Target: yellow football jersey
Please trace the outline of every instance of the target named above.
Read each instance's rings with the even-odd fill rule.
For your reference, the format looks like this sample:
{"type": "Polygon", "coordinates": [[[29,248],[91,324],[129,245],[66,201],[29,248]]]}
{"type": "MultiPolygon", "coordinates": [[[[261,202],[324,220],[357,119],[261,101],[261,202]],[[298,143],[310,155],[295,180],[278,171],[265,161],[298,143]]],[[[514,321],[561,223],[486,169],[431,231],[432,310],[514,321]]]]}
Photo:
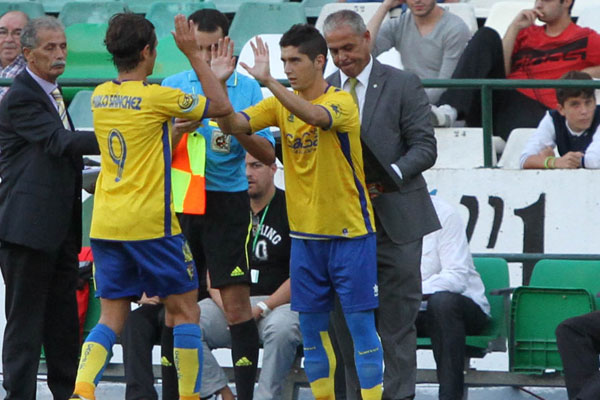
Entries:
{"type": "Polygon", "coordinates": [[[291,113],[273,96],[244,111],[254,132],[269,126],[278,126],[281,131],[287,206],[291,235],[295,237],[311,239],[336,238],[352,238],[366,235],[375,231],[372,206],[365,185],[360,137],[360,123],[358,109],[350,94],[330,85],[323,95],[312,101],[313,104],[322,106],[330,115],[331,122],[329,130],[307,124],[291,113]]]}
{"type": "Polygon", "coordinates": [[[140,81],[110,81],[100,85],[94,90],[91,101],[95,134],[101,151],[101,171],[97,181],[90,237],[97,239],[118,240],[143,240],[175,235],[181,232],[173,209],[171,186],[171,122],[173,117],[199,120],[203,118],[208,105],[207,99],[199,95],[186,94],[180,90],[150,84],[140,81]]]}

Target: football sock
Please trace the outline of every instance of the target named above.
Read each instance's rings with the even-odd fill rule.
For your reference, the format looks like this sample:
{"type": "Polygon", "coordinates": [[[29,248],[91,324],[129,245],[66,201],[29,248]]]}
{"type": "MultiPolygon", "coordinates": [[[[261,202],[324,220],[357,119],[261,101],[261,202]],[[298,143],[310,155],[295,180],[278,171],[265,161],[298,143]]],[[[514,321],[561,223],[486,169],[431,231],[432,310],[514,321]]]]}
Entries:
{"type": "Polygon", "coordinates": [[[309,381],[313,395],[316,400],[335,400],[334,376],[336,365],[336,359],[328,332],[329,322],[329,313],[314,313],[300,312],[300,327],[303,337],[305,362],[304,362],[305,372],[309,381]]]}
{"type": "Polygon", "coordinates": [[[254,387],[256,378],[259,348],[259,337],[256,322],[253,318],[245,322],[229,326],[231,335],[232,345],[232,359],[234,367],[234,373],[237,395],[237,399],[242,400],[248,400],[253,398],[254,387]]]}
{"type": "Polygon", "coordinates": [[[201,382],[203,351],[202,353],[201,330],[198,324],[181,324],[173,327],[173,351],[174,363],[177,371],[179,392],[179,398],[183,400],[198,400],[201,382]]]}

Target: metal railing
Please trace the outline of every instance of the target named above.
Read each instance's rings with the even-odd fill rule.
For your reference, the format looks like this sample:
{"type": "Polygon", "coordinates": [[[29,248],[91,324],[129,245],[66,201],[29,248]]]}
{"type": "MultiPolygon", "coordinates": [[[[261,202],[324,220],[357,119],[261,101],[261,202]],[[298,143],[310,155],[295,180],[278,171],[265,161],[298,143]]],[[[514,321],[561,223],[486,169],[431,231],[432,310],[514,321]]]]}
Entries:
{"type": "MultiPolygon", "coordinates": [[[[492,96],[493,90],[505,90],[521,88],[527,88],[542,89],[566,87],[576,87],[600,89],[600,80],[595,81],[569,80],[527,80],[505,79],[425,79],[422,84],[428,88],[478,89],[482,90],[481,91],[484,167],[488,168],[493,167],[492,156],[493,147],[492,144],[493,123],[492,102],[492,96]]],[[[94,87],[106,81],[106,79],[70,79],[59,79],[58,81],[61,86],[68,87],[94,87]]],[[[0,79],[0,86],[8,86],[12,81],[12,79],[0,79]]],[[[159,84],[163,79],[150,79],[149,82],[159,84]]],[[[282,81],[283,84],[289,85],[287,81],[282,81]]]]}

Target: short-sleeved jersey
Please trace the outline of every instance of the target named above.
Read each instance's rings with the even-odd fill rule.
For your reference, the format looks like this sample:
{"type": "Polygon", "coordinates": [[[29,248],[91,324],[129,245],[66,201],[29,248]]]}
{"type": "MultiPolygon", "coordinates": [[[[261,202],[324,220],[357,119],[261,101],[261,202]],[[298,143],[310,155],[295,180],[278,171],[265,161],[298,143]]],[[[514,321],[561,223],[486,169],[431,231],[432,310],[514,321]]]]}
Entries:
{"type": "MultiPolygon", "coordinates": [[[[507,78],[511,79],[558,79],[567,72],[574,70],[581,70],[593,66],[600,65],[600,34],[589,28],[585,28],[572,23],[557,37],[549,37],[545,31],[545,26],[533,25],[520,31],[516,39],[512,55],[511,71],[507,78]]],[[[552,109],[557,107],[555,89],[517,89],[522,93],[552,109]]]]}
{"type": "Polygon", "coordinates": [[[299,238],[311,239],[326,238],[352,238],[364,236],[374,232],[373,211],[365,185],[358,109],[350,94],[330,85],[323,94],[311,102],[324,108],[330,116],[330,127],[325,129],[307,124],[291,113],[274,97],[267,98],[255,106],[246,109],[243,113],[249,122],[253,132],[269,126],[278,126],[281,131],[282,147],[286,188],[286,198],[291,236],[299,238]]]}
{"type": "Polygon", "coordinates": [[[181,232],[173,210],[171,186],[171,122],[173,117],[178,117],[197,120],[203,118],[209,101],[203,96],[184,93],[180,90],[153,85],[140,81],[110,81],[100,85],[94,90],[91,101],[95,133],[100,147],[102,168],[96,186],[90,237],[97,239],[118,240],[144,240],[171,236],[181,232]]]}

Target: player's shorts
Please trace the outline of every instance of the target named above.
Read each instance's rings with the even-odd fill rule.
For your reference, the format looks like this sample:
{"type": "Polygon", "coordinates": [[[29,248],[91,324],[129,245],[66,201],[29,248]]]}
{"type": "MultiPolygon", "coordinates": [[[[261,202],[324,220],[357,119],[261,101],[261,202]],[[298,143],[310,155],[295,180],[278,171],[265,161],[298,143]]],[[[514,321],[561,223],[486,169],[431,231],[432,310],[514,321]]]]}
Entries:
{"type": "Polygon", "coordinates": [[[376,237],[374,233],[361,238],[351,239],[309,240],[292,238],[290,270],[291,280],[291,304],[292,310],[302,312],[327,312],[333,310],[334,298],[334,293],[337,292],[344,312],[354,312],[370,310],[378,307],[377,267],[376,258],[376,237]]]}
{"type": "Polygon", "coordinates": [[[251,226],[251,213],[249,197],[247,191],[234,192],[206,191],[206,211],[204,215],[178,214],[180,225],[183,233],[189,242],[199,273],[205,273],[207,267],[209,269],[211,288],[220,288],[234,284],[250,284],[249,255],[247,248],[251,226]]]}
{"type": "Polygon", "coordinates": [[[139,297],[144,291],[149,297],[156,296],[163,298],[173,294],[182,294],[198,288],[198,278],[190,249],[183,235],[179,234],[174,236],[148,240],[134,241],[116,241],[96,239],[91,239],[91,246],[94,257],[94,277],[96,284],[96,293],[99,298],[114,299],[133,297],[139,297]]]}

